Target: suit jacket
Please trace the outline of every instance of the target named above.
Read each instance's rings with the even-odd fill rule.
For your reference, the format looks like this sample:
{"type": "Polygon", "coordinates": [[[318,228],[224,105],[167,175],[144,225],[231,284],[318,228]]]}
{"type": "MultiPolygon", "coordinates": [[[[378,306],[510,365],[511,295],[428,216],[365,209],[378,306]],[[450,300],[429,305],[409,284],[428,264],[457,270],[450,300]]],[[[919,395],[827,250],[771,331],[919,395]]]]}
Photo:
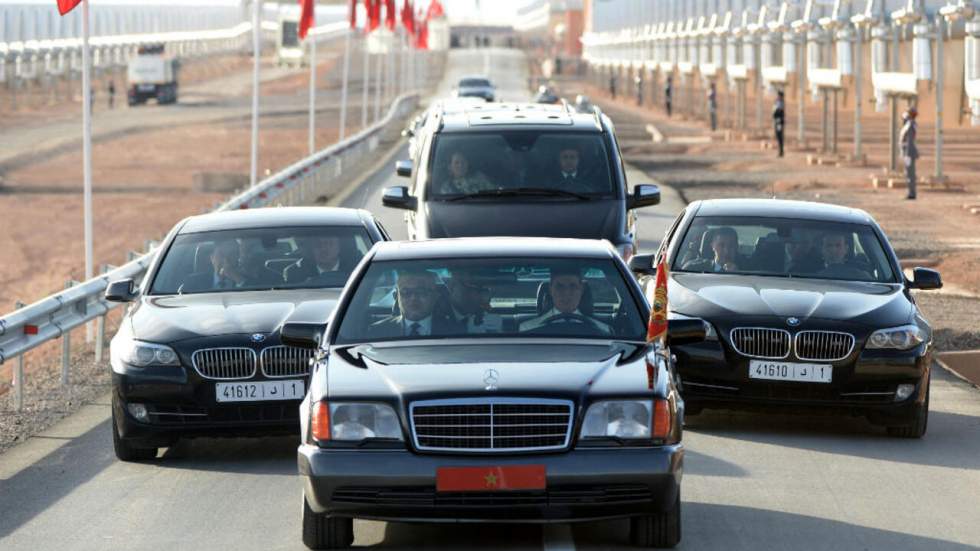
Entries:
{"type": "MultiPolygon", "coordinates": [[[[367,333],[369,337],[376,338],[392,338],[405,336],[404,321],[403,316],[399,314],[390,316],[369,326],[367,333]]],[[[431,321],[431,336],[439,336],[462,333],[466,330],[459,323],[447,316],[443,316],[433,315],[431,321]]]]}

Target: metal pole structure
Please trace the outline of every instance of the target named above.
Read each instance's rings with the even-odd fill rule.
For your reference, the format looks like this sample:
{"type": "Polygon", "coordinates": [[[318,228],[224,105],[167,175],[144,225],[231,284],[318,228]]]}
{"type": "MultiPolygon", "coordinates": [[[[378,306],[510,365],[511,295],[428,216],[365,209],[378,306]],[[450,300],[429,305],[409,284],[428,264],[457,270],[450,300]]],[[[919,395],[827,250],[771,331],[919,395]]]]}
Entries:
{"type": "Polygon", "coordinates": [[[252,20],[253,26],[253,72],[252,95],[251,142],[250,185],[254,187],[257,183],[258,171],[258,146],[259,104],[259,82],[261,37],[261,6],[262,0],[252,0],[253,4],[252,20]]]}
{"type": "Polygon", "coordinates": [[[863,157],[862,146],[862,107],[863,97],[862,93],[863,83],[863,40],[864,28],[858,25],[855,35],[854,64],[855,86],[854,129],[854,154],[855,160],[859,160],[863,157]]]}
{"type": "Polygon", "coordinates": [[[311,33],[308,37],[311,52],[310,56],[309,97],[309,127],[308,132],[309,154],[312,156],[316,151],[315,145],[316,115],[316,59],[317,43],[315,35],[311,33]]]}
{"type": "Polygon", "coordinates": [[[945,18],[941,15],[936,15],[936,22],[936,91],[935,154],[936,158],[935,165],[935,177],[936,183],[940,183],[944,180],[943,171],[943,114],[944,62],[944,28],[945,18]]]}
{"type": "Polygon", "coordinates": [[[380,116],[380,105],[382,89],[384,82],[384,70],[385,56],[383,52],[378,58],[376,66],[374,101],[374,108],[373,121],[377,121],[380,116]]]}
{"type": "MultiPolygon", "coordinates": [[[[24,355],[22,352],[18,357],[14,372],[13,384],[15,388],[14,397],[14,406],[17,411],[21,411],[23,407],[24,388],[24,355]]],[[[26,305],[18,300],[15,304],[15,310],[22,308],[26,305]]]]}
{"type": "Polygon", "coordinates": [[[827,153],[829,150],[829,133],[828,129],[829,119],[828,107],[829,103],[829,90],[823,87],[822,92],[822,106],[821,129],[822,138],[821,145],[821,153],[827,153]]]}
{"type": "Polygon", "coordinates": [[[367,127],[368,123],[368,107],[369,99],[370,77],[370,52],[369,52],[367,35],[365,35],[362,45],[364,50],[363,60],[362,93],[362,118],[361,125],[362,129],[367,127]]]}
{"type": "Polygon", "coordinates": [[[889,98],[890,105],[889,138],[889,148],[890,152],[889,171],[892,172],[897,172],[897,134],[896,125],[898,116],[897,113],[897,105],[898,101],[896,95],[890,95],[889,98]]]}
{"type": "MultiPolygon", "coordinates": [[[[82,0],[82,31],[83,39],[82,56],[83,68],[82,72],[83,98],[83,199],[84,221],[85,281],[92,279],[94,274],[93,263],[92,161],[92,123],[91,58],[89,40],[89,0],[82,0]]],[[[93,328],[91,323],[86,323],[86,341],[91,342],[93,335],[93,328]]]]}
{"type": "MultiPolygon", "coordinates": [[[[66,387],[69,383],[69,376],[71,347],[70,330],[64,330],[62,336],[63,349],[62,352],[62,362],[61,385],[66,387]]],[[[70,289],[75,283],[70,280],[65,283],[65,289],[70,289]]]]}
{"type": "Polygon", "coordinates": [[[800,42],[798,68],[798,107],[797,111],[798,125],[798,131],[797,140],[800,147],[805,149],[806,145],[806,126],[805,117],[806,113],[805,104],[805,93],[807,77],[807,33],[805,31],[800,33],[800,42]]]}
{"type": "Polygon", "coordinates": [[[347,108],[350,60],[351,38],[352,31],[348,28],[345,32],[345,46],[343,67],[341,96],[340,109],[340,116],[338,141],[344,141],[346,134],[346,126],[347,108]]]}

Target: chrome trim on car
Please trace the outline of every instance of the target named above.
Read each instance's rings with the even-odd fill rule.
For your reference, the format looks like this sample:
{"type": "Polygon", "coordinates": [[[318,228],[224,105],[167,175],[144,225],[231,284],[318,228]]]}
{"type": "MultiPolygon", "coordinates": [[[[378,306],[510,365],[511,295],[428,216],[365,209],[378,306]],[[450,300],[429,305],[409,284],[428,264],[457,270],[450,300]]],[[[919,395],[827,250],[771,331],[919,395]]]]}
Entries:
{"type": "Polygon", "coordinates": [[[695,383],[686,381],[682,381],[684,386],[692,386],[708,388],[723,390],[732,391],[737,391],[740,389],[737,387],[726,386],[720,385],[716,385],[700,383],[695,383]]]}
{"type": "Polygon", "coordinates": [[[789,357],[792,345],[792,336],[787,330],[763,327],[736,327],[731,330],[729,334],[730,341],[735,351],[744,356],[751,358],[774,360],[780,360],[789,357]],[[784,342],[771,342],[775,334],[784,337],[784,342]],[[756,345],[755,340],[767,337],[770,341],[756,345]],[[753,350],[746,350],[747,340],[752,340],[753,350]]]}
{"type": "Polygon", "coordinates": [[[277,345],[262,349],[259,358],[260,369],[263,375],[269,379],[308,376],[310,372],[310,360],[315,355],[316,350],[283,345],[277,345]]]}
{"type": "Polygon", "coordinates": [[[524,452],[567,449],[570,445],[572,429],[574,422],[574,403],[568,400],[502,397],[485,397],[437,400],[427,400],[412,402],[409,406],[409,419],[413,444],[417,450],[464,453],[524,452]],[[427,418],[460,418],[487,417],[488,423],[476,424],[437,423],[430,427],[442,429],[454,429],[460,432],[468,428],[488,429],[486,434],[420,434],[419,430],[427,425],[420,427],[418,422],[427,418]],[[541,446],[515,446],[497,445],[503,439],[519,440],[531,438],[561,438],[560,444],[541,446]],[[423,445],[420,439],[441,439],[445,441],[461,440],[486,441],[490,446],[471,447],[459,446],[455,447],[423,445]],[[536,406],[563,407],[565,411],[553,412],[545,411],[537,412],[495,413],[494,408],[498,406],[536,406]],[[415,413],[419,407],[448,407],[487,406],[485,411],[458,413],[415,413]],[[497,421],[504,419],[514,419],[519,417],[558,418],[567,418],[567,422],[522,424],[502,424],[497,421]],[[555,431],[542,434],[495,434],[495,430],[505,426],[516,428],[527,428],[536,427],[555,431]]]}
{"type": "Polygon", "coordinates": [[[833,362],[845,359],[852,353],[856,344],[856,339],[853,334],[835,331],[815,330],[799,331],[794,337],[793,344],[795,355],[799,360],[833,362]],[[814,342],[804,344],[804,348],[811,347],[817,352],[827,352],[823,354],[804,355],[801,351],[800,338],[811,338],[814,342]]]}
{"type": "Polygon", "coordinates": [[[256,375],[257,367],[257,355],[253,349],[244,347],[220,347],[195,350],[191,358],[193,367],[198,374],[207,379],[216,380],[243,380],[252,378],[256,375]]]}

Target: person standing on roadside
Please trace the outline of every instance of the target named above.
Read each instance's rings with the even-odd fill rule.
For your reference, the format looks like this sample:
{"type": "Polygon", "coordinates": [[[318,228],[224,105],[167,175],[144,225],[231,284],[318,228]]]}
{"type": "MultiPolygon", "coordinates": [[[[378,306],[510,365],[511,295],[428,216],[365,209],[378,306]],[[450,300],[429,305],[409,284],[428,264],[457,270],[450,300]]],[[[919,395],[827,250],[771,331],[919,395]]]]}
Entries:
{"type": "Polygon", "coordinates": [[[708,111],[709,115],[711,130],[716,132],[717,128],[717,101],[716,84],[712,81],[709,86],[707,94],[708,111]]]}
{"type": "Polygon", "coordinates": [[[612,99],[616,99],[616,77],[615,73],[610,75],[609,84],[609,89],[612,99]]]}
{"type": "Polygon", "coordinates": [[[666,112],[669,118],[672,113],[672,101],[673,79],[672,75],[668,75],[667,78],[664,91],[665,105],[666,112]]]}
{"type": "Polygon", "coordinates": [[[108,109],[113,109],[114,105],[114,98],[116,90],[115,88],[114,81],[110,80],[107,87],[108,105],[108,109]]]}
{"type": "Polygon", "coordinates": [[[643,92],[644,82],[642,72],[638,72],[634,79],[635,86],[636,92],[636,102],[637,106],[643,106],[643,92]]]}
{"type": "Polygon", "coordinates": [[[917,110],[913,107],[909,107],[902,115],[904,123],[899,136],[901,146],[901,150],[905,167],[908,190],[906,199],[911,200],[916,200],[916,186],[917,182],[916,167],[916,161],[919,155],[916,143],[917,133],[917,125],[915,121],[917,114],[917,110]]]}
{"type": "Polygon", "coordinates": [[[775,136],[778,143],[778,157],[784,157],[784,140],[785,118],[785,102],[784,93],[781,89],[777,94],[777,98],[774,107],[772,116],[773,120],[775,136]]]}

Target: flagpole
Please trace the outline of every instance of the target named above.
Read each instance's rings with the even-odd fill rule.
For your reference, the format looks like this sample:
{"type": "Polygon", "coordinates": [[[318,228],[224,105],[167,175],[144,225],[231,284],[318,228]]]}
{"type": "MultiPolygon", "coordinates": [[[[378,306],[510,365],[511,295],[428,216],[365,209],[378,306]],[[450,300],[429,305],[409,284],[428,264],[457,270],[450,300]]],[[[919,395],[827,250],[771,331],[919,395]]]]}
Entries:
{"type": "Polygon", "coordinates": [[[368,36],[366,29],[363,41],[363,47],[364,51],[363,60],[363,70],[362,111],[361,129],[367,128],[368,123],[368,107],[369,99],[370,77],[370,54],[368,44],[368,36]]]}
{"type": "Polygon", "coordinates": [[[315,35],[311,32],[308,36],[311,51],[310,60],[310,72],[309,103],[309,154],[312,156],[315,152],[315,114],[316,92],[316,53],[317,47],[315,35]]]}
{"type": "MultiPolygon", "coordinates": [[[[383,68],[385,61],[385,54],[383,50],[377,59],[376,76],[374,86],[375,86],[374,103],[374,112],[373,121],[378,121],[380,110],[380,101],[382,86],[384,82],[384,75],[383,68]]],[[[378,39],[380,42],[381,38],[378,39]]]]}
{"type": "Polygon", "coordinates": [[[351,36],[352,32],[351,29],[347,29],[345,36],[345,46],[341,98],[340,113],[339,136],[338,141],[344,140],[346,133],[346,125],[349,75],[350,63],[351,36]]]}
{"type": "MultiPolygon", "coordinates": [[[[83,38],[82,53],[83,121],[83,199],[84,221],[85,275],[86,282],[94,276],[93,257],[92,160],[91,118],[92,98],[90,66],[91,62],[89,39],[89,0],[82,0],[82,32],[83,38]]],[[[94,335],[92,323],[87,323],[86,340],[91,341],[94,335]]]]}
{"type": "Polygon", "coordinates": [[[253,70],[252,103],[251,138],[251,152],[250,183],[253,187],[257,184],[258,160],[258,146],[259,82],[260,61],[261,5],[262,0],[252,0],[253,4],[253,70]]]}

